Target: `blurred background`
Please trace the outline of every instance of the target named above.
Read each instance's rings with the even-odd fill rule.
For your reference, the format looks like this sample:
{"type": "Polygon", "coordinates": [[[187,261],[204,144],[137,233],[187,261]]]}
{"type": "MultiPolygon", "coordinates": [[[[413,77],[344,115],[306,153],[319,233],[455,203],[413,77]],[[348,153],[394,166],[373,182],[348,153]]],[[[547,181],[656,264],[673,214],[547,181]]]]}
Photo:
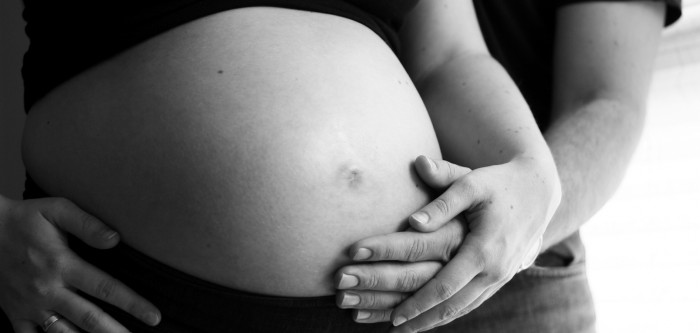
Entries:
{"type": "Polygon", "coordinates": [[[644,134],[633,161],[619,190],[613,198],[581,231],[587,246],[589,277],[598,312],[598,327],[600,333],[631,332],[700,332],[700,0],[683,0],[684,10],[681,20],[664,31],[664,38],[658,54],[648,107],[648,116],[644,134]]]}
{"type": "MultiPolygon", "coordinates": [[[[598,328],[600,333],[634,332],[700,333],[700,213],[700,0],[684,0],[684,13],[680,21],[666,30],[658,57],[649,102],[649,110],[646,129],[633,162],[621,187],[614,197],[582,230],[588,250],[589,277],[598,309],[598,328]]],[[[20,155],[20,140],[24,117],[20,69],[23,55],[28,43],[24,34],[20,0],[2,0],[0,4],[0,194],[16,199],[21,198],[24,176],[20,155]]]]}

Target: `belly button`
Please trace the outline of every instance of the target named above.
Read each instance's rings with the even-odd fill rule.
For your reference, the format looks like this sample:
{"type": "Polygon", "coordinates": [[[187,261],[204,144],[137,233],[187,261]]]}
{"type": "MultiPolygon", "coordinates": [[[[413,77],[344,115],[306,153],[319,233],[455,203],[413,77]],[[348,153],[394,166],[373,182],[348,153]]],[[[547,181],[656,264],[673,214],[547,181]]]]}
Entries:
{"type": "Polygon", "coordinates": [[[362,183],[363,179],[362,171],[355,167],[343,167],[341,170],[341,177],[344,183],[345,183],[351,188],[356,188],[360,187],[361,183],[362,183]]]}

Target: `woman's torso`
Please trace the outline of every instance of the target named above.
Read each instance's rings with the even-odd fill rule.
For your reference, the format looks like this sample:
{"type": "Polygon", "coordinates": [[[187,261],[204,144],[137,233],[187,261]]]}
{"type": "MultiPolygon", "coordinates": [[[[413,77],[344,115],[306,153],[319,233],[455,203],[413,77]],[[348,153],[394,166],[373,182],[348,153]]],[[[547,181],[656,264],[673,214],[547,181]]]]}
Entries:
{"type": "Polygon", "coordinates": [[[345,252],[349,245],[365,237],[400,230],[409,214],[429,201],[430,195],[412,170],[412,160],[420,154],[441,157],[437,141],[421,99],[395,55],[377,35],[357,22],[331,15],[285,9],[255,7],[222,12],[185,24],[140,44],[88,70],[58,87],[33,107],[28,117],[23,147],[25,163],[34,180],[51,195],[68,197],[118,230],[127,244],[164,263],[206,280],[237,289],[273,295],[304,296],[332,294],[331,274],[348,259],[345,252]]]}

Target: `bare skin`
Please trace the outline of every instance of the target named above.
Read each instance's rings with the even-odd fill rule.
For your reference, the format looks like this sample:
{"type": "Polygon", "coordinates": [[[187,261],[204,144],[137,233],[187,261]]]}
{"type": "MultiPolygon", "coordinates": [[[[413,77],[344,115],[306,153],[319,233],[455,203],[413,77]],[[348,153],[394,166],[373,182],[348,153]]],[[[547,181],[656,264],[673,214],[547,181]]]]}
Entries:
{"type": "MultiPolygon", "coordinates": [[[[587,3],[565,6],[558,13],[555,62],[554,120],[545,137],[556,161],[563,188],[562,203],[545,231],[543,251],[567,237],[580,228],[611,196],[620,183],[643,128],[647,92],[650,83],[653,63],[663,25],[664,7],[662,3],[636,2],[632,3],[587,3]]],[[[440,223],[451,221],[433,233],[401,232],[363,240],[351,246],[351,254],[363,248],[373,255],[339,270],[340,274],[351,272],[360,277],[359,288],[340,288],[338,295],[339,307],[360,309],[355,314],[359,322],[388,321],[406,298],[429,281],[443,265],[455,265],[450,259],[462,242],[467,225],[449,219],[461,212],[458,208],[441,215],[440,223]],[[358,264],[365,261],[378,262],[377,264],[358,264]],[[385,261],[403,261],[407,263],[395,264],[385,261]],[[365,281],[374,281],[376,285],[367,285],[365,281]]],[[[443,168],[437,172],[418,172],[428,184],[443,187],[447,184],[438,180],[453,173],[443,168]]],[[[464,315],[475,308],[501,286],[500,282],[491,285],[482,296],[473,301],[460,314],[464,315]]],[[[413,325],[401,331],[410,331],[447,323],[450,319],[413,325]]],[[[412,221],[415,230],[424,230],[412,221]]],[[[469,201],[468,196],[454,201],[469,201]]]]}
{"type": "MultiPolygon", "coordinates": [[[[360,238],[398,231],[406,227],[406,217],[430,202],[432,194],[412,170],[412,163],[418,154],[440,159],[445,151],[454,162],[477,168],[463,184],[481,184],[481,194],[491,193],[487,183],[506,174],[516,187],[532,185],[541,200],[530,205],[514,202],[519,207],[530,207],[536,216],[525,233],[517,234],[519,247],[526,248],[538,237],[558,202],[558,181],[554,162],[523,100],[504,71],[489,57],[473,15],[462,1],[430,1],[406,22],[410,39],[402,64],[374,33],[353,21],[327,15],[268,8],[229,11],[186,24],[123,53],[57,88],[30,112],[24,143],[26,164],[36,181],[52,195],[66,196],[116,229],[124,242],[147,255],[197,277],[232,288],[275,295],[300,296],[330,295],[334,292],[333,271],[351,261],[345,250],[360,238]],[[435,18],[445,26],[429,24],[435,18]]],[[[121,332],[120,325],[94,307],[90,322],[80,321],[87,315],[73,307],[61,314],[69,321],[90,332],[121,332]]],[[[39,324],[46,314],[58,310],[50,308],[24,309],[33,315],[11,313],[11,319],[23,327],[39,324]]],[[[478,196],[472,204],[482,206],[489,202],[489,196],[478,196]]],[[[49,289],[67,286],[59,279],[50,281],[49,289]]],[[[449,277],[462,272],[456,265],[449,277]]],[[[81,302],[74,293],[66,298],[81,302]]]]}

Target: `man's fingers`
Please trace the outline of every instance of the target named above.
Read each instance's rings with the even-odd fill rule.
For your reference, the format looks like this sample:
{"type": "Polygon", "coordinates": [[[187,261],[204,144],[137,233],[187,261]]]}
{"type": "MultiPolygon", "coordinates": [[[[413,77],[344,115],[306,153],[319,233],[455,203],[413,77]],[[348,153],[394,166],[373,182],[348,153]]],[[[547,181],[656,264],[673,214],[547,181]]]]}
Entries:
{"type": "Polygon", "coordinates": [[[392,310],[355,310],[353,314],[354,320],[359,323],[369,323],[386,322],[390,321],[390,318],[392,310]]]}
{"type": "Polygon", "coordinates": [[[336,302],[339,308],[344,308],[381,310],[392,309],[410,295],[407,293],[397,292],[375,291],[350,290],[337,293],[336,302]]]}
{"type": "Polygon", "coordinates": [[[465,224],[460,216],[434,232],[430,233],[423,233],[408,231],[370,237],[353,244],[348,252],[350,257],[357,261],[400,261],[409,262],[433,260],[449,261],[461,244],[465,234],[465,224]]]}
{"type": "Polygon", "coordinates": [[[343,290],[362,290],[385,291],[408,292],[418,290],[423,284],[434,276],[442,267],[442,263],[431,261],[426,261],[407,264],[401,263],[377,263],[366,265],[358,265],[346,266],[342,268],[336,273],[335,278],[336,288],[343,290]]]}
{"type": "Polygon", "coordinates": [[[437,198],[409,217],[409,224],[415,229],[422,232],[432,232],[438,229],[446,223],[458,216],[464,211],[471,207],[483,199],[483,194],[478,187],[472,181],[470,177],[463,177],[456,181],[444,192],[437,198]]]}
{"type": "MultiPolygon", "coordinates": [[[[438,326],[443,322],[449,322],[469,312],[468,306],[483,294],[487,292],[490,283],[488,279],[480,276],[477,276],[466,286],[457,292],[449,299],[437,305],[429,310],[410,320],[402,323],[400,326],[395,328],[391,333],[408,332],[416,332],[438,326]]],[[[394,325],[398,324],[394,318],[394,325]]]]}
{"type": "Polygon", "coordinates": [[[425,156],[419,156],[415,162],[415,166],[418,176],[430,186],[434,188],[441,189],[448,188],[442,195],[417,212],[413,214],[409,217],[409,222],[414,229],[424,232],[429,232],[434,231],[472,205],[477,199],[478,194],[477,187],[470,183],[470,179],[465,176],[471,172],[471,169],[454,164],[447,161],[431,159],[425,156]]]}
{"type": "Polygon", "coordinates": [[[457,179],[469,173],[471,169],[442,160],[437,160],[421,155],[415,161],[415,167],[418,174],[425,183],[434,188],[441,189],[448,187],[457,179]]]}
{"type": "Polygon", "coordinates": [[[429,328],[431,329],[437,327],[446,325],[462,316],[466,315],[476,309],[480,306],[487,300],[491,298],[507,281],[498,284],[490,287],[483,293],[474,301],[461,311],[459,315],[449,319],[441,322],[433,326],[429,328]]]}
{"type": "Polygon", "coordinates": [[[64,278],[68,284],[90,295],[115,306],[150,325],[156,325],[160,319],[160,313],[156,307],[125,285],[81,259],[76,258],[69,263],[71,269],[66,270],[64,278]]]}
{"type": "MultiPolygon", "coordinates": [[[[480,257],[480,251],[476,250],[478,247],[478,242],[469,242],[469,237],[466,238],[464,247],[435,277],[427,283],[411,297],[406,300],[395,309],[392,315],[392,322],[397,325],[412,319],[429,310],[441,303],[451,298],[457,294],[479,274],[483,271],[484,259],[480,257]]],[[[454,308],[449,308],[446,310],[454,310],[454,308]]]]}
{"type": "Polygon", "coordinates": [[[87,244],[96,248],[104,249],[113,247],[118,243],[119,239],[118,233],[110,228],[97,218],[89,214],[67,199],[59,198],[54,198],[52,203],[49,207],[42,210],[42,214],[49,222],[53,223],[63,230],[76,236],[87,244]]]}

